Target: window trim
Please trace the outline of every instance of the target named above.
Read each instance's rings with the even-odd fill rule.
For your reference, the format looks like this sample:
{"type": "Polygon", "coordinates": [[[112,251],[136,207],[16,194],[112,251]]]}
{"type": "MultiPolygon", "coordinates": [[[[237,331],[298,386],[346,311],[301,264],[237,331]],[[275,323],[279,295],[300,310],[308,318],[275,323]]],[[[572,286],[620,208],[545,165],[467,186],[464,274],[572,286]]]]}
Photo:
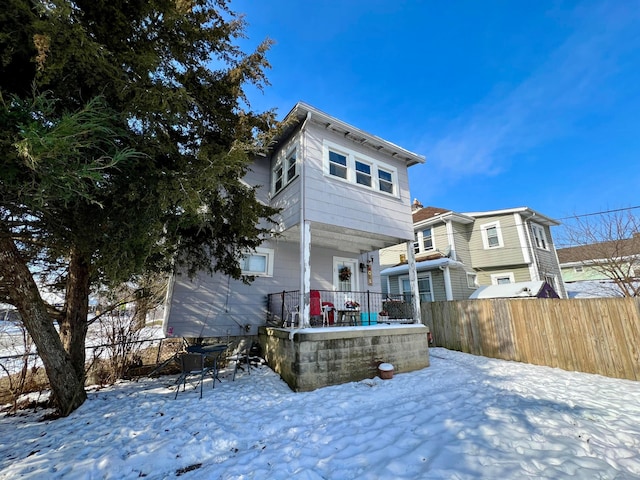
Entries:
{"type": "Polygon", "coordinates": [[[548,242],[545,230],[543,226],[537,224],[531,223],[531,228],[534,239],[535,247],[544,250],[549,250],[549,242],[548,242]]]}
{"type": "Polygon", "coordinates": [[[498,279],[506,277],[510,279],[510,283],[515,283],[515,277],[513,272],[503,272],[505,273],[501,273],[491,274],[490,276],[492,285],[501,285],[498,281],[498,279]]]}
{"type": "Polygon", "coordinates": [[[480,226],[483,245],[485,250],[502,248],[504,246],[503,239],[501,232],[500,221],[495,221],[480,226]],[[496,237],[498,241],[498,245],[489,245],[489,237],[487,231],[492,228],[496,228],[496,237]]]}
{"type": "Polygon", "coordinates": [[[471,289],[475,289],[478,288],[477,279],[477,274],[473,273],[468,273],[467,271],[466,275],[467,281],[467,287],[471,289]]]}
{"type": "Polygon", "coordinates": [[[380,161],[363,154],[356,152],[327,140],[323,140],[323,172],[325,176],[335,180],[345,182],[357,187],[367,189],[385,195],[395,197],[399,197],[399,184],[398,169],[390,164],[380,161]],[[337,175],[331,173],[331,165],[339,165],[329,159],[332,153],[346,157],[346,167],[345,177],[337,175]],[[370,185],[358,182],[358,175],[363,173],[357,169],[357,163],[371,167],[368,176],[370,181],[370,185]],[[381,179],[381,173],[390,175],[391,180],[381,179]],[[389,185],[391,192],[387,191],[386,185],[389,185]]]}
{"type": "Polygon", "coordinates": [[[273,277],[274,257],[274,249],[262,247],[258,247],[254,250],[245,252],[242,257],[257,256],[261,256],[266,258],[265,263],[265,271],[252,271],[243,269],[243,260],[240,261],[240,265],[241,271],[243,276],[268,277],[273,277]]]}

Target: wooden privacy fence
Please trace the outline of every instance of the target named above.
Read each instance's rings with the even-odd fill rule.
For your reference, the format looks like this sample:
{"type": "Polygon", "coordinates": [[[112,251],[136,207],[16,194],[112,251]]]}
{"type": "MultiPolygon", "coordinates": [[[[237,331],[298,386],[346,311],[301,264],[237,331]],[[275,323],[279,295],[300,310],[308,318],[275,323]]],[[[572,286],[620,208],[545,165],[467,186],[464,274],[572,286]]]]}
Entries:
{"type": "Polygon", "coordinates": [[[423,322],[430,327],[435,345],[476,355],[560,368],[565,370],[592,373],[623,379],[640,380],[640,298],[594,298],[590,299],[492,299],[425,303],[421,305],[423,322]]]}

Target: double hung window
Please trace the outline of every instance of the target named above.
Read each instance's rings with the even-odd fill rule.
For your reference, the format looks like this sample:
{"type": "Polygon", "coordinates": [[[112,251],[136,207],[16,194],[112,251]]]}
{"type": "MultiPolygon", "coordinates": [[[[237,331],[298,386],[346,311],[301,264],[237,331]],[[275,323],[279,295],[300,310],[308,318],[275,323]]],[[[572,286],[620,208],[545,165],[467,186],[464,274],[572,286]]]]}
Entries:
{"type": "Polygon", "coordinates": [[[548,250],[548,245],[545,232],[543,227],[535,224],[531,224],[531,228],[533,235],[535,244],[537,248],[548,250]]]}
{"type": "Polygon", "coordinates": [[[297,158],[296,149],[294,148],[288,152],[286,156],[279,158],[273,166],[272,173],[273,194],[277,194],[279,192],[285,187],[296,177],[298,172],[297,167],[297,158]]]}
{"type": "Polygon", "coordinates": [[[484,248],[486,249],[499,248],[503,246],[503,241],[499,222],[493,222],[485,225],[481,225],[482,239],[484,248]]]}

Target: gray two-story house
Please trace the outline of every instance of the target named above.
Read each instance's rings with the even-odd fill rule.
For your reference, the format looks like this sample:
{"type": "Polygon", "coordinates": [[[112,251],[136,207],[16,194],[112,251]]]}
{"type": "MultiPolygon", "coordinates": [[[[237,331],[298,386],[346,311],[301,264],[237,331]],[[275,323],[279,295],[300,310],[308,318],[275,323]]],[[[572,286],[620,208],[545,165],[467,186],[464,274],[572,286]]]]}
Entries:
{"type": "MultiPolygon", "coordinates": [[[[424,207],[416,200],[413,205],[414,237],[414,248],[420,297],[421,302],[468,299],[478,286],[537,281],[546,281],[561,298],[567,298],[550,227],[560,225],[557,221],[526,207],[480,212],[459,213],[435,207],[424,207]]],[[[392,294],[402,294],[408,286],[408,269],[403,246],[384,249],[381,253],[381,272],[383,289],[392,294]]]]}
{"type": "Polygon", "coordinates": [[[358,311],[357,316],[349,312],[348,320],[356,323],[362,315],[376,315],[382,308],[378,250],[399,243],[411,246],[414,237],[407,168],[425,162],[423,157],[345,123],[304,103],[298,103],[284,119],[286,128],[276,141],[268,156],[256,158],[244,181],[257,188],[260,200],[281,209],[272,238],[266,239],[260,247],[245,256],[242,265],[243,273],[254,276],[255,280],[250,285],[223,275],[200,275],[192,281],[178,273],[171,280],[164,325],[165,335],[197,338],[256,334],[258,327],[272,321],[290,327],[310,326],[314,320],[333,325],[344,319],[346,305],[358,311]]]}

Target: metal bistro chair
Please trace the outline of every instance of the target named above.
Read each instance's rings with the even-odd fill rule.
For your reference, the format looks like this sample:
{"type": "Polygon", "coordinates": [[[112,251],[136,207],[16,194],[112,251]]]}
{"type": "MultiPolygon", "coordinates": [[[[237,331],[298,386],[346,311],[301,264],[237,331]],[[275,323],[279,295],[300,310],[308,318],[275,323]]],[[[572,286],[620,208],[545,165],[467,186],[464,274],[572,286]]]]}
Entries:
{"type": "Polygon", "coordinates": [[[179,361],[181,368],[181,373],[176,382],[177,384],[176,393],[174,399],[177,399],[181,383],[183,387],[183,392],[185,391],[187,379],[191,377],[197,377],[198,381],[194,388],[197,388],[198,384],[200,385],[200,398],[202,398],[203,384],[205,376],[212,376],[214,387],[217,374],[214,368],[205,366],[205,360],[206,356],[200,353],[184,353],[179,356],[179,361]]]}

